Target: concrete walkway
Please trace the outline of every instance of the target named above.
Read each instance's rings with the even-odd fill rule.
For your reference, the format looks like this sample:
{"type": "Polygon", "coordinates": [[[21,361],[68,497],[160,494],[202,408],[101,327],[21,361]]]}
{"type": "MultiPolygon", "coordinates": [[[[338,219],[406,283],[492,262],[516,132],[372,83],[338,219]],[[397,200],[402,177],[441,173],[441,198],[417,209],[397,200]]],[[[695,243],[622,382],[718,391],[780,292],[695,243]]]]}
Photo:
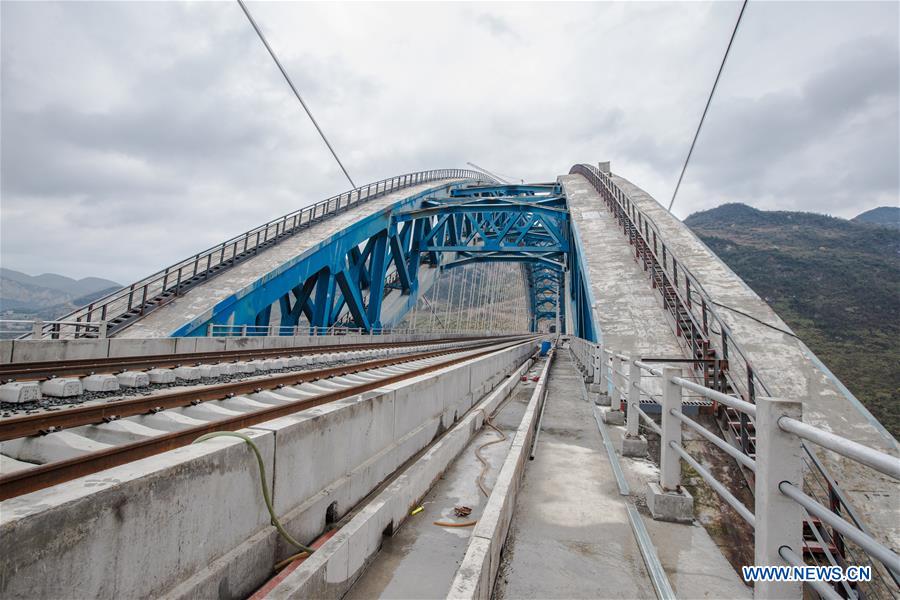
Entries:
{"type": "Polygon", "coordinates": [[[550,372],[547,401],[535,459],[527,465],[494,593],[494,598],[656,598],[628,520],[624,500],[619,494],[590,405],[582,397],[578,373],[567,350],[559,352],[550,372]]]}
{"type": "MultiPolygon", "coordinates": [[[[474,482],[482,467],[473,453],[477,447],[500,438],[492,428],[486,426],[474,437],[422,501],[423,511],[410,517],[398,532],[386,538],[377,556],[344,598],[349,599],[387,598],[404,599],[445,598],[469,543],[473,528],[447,528],[434,525],[434,521],[460,522],[479,518],[487,500],[474,482]],[[469,518],[458,518],[453,515],[454,506],[468,506],[473,510],[469,518]]],[[[495,425],[507,434],[507,440],[484,448],[482,454],[491,466],[485,476],[485,484],[489,491],[493,486],[536,384],[530,381],[517,385],[494,419],[495,425]]],[[[538,361],[529,372],[539,373],[544,361],[538,361]]]]}

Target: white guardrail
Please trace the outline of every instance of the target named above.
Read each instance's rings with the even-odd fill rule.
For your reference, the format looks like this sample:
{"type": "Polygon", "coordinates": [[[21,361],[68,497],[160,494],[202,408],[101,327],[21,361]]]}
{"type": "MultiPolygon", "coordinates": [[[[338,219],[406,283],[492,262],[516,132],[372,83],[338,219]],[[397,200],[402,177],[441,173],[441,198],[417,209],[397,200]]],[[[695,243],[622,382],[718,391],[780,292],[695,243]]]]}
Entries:
{"type": "MultiPolygon", "coordinates": [[[[640,420],[660,437],[660,486],[665,490],[678,490],[681,484],[681,461],[685,462],[754,528],[755,565],[782,565],[804,567],[804,522],[819,536],[823,533],[812,522],[817,519],[832,528],[833,536],[848,540],[862,550],[866,557],[854,556],[855,564],[862,558],[883,565],[893,581],[881,577],[879,584],[888,597],[898,597],[897,578],[900,573],[900,556],[875,538],[859,524],[850,521],[804,492],[804,440],[900,481],[900,459],[801,421],[801,400],[757,396],[754,404],[703,386],[682,377],[682,368],[660,363],[649,364],[573,336],[568,343],[582,371],[603,389],[608,389],[612,409],[626,409],[626,436],[638,436],[640,420]],[[756,456],[749,456],[682,412],[685,391],[732,408],[745,414],[756,425],[756,456]],[[682,426],[688,427],[725,452],[754,473],[754,508],[748,508],[705,468],[686,451],[681,442],[682,426]],[[642,396],[645,402],[661,405],[660,425],[641,409],[642,396]],[[654,377],[662,390],[654,393],[646,384],[654,377]]],[[[802,590],[800,582],[757,581],[754,587],[754,598],[801,598],[802,590]]],[[[820,597],[830,599],[863,597],[845,581],[834,582],[841,594],[829,582],[807,582],[820,597]]],[[[820,537],[819,541],[833,564],[841,564],[820,537]]],[[[878,570],[873,567],[872,578],[878,577],[878,570]]]]}
{"type": "Polygon", "coordinates": [[[207,337],[246,337],[261,336],[346,335],[354,334],[359,335],[428,334],[450,334],[464,336],[468,335],[481,337],[520,334],[528,333],[505,330],[467,330],[463,329],[450,331],[444,330],[424,330],[420,328],[372,328],[368,330],[363,328],[334,325],[327,327],[315,327],[307,325],[289,326],[220,325],[210,324],[207,329],[207,337]]]}
{"type": "MultiPolygon", "coordinates": [[[[327,327],[314,327],[306,325],[292,326],[221,325],[211,324],[207,328],[206,337],[241,337],[310,336],[373,335],[420,334],[427,335],[434,334],[483,337],[511,335],[527,335],[528,332],[506,330],[464,329],[450,331],[442,330],[426,330],[414,328],[374,328],[370,330],[334,325],[327,327]]],[[[72,336],[59,332],[67,329],[71,332],[77,329],[80,337],[107,338],[107,322],[90,323],[69,321],[16,320],[0,319],[0,336],[5,334],[20,339],[65,339],[72,336]]]]}

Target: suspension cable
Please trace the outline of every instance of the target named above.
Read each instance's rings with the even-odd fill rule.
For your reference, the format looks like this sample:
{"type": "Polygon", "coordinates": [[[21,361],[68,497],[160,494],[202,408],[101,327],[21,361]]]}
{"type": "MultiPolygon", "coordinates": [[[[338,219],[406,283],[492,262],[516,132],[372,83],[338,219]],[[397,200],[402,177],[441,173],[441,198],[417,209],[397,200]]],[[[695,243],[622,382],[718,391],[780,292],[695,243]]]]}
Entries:
{"type": "Polygon", "coordinates": [[[689,150],[668,207],[668,211],[671,212],[676,197],[696,143],[703,125],[705,118],[716,90],[739,26],[749,0],[743,0],[742,5],[715,79],[689,150]]]}
{"type": "Polygon", "coordinates": [[[313,116],[309,108],[296,87],[269,44],[261,30],[247,8],[243,0],[236,0],[241,8],[255,31],[300,103],[316,129],[353,188],[357,187],[355,184],[321,128],[313,116]]]}

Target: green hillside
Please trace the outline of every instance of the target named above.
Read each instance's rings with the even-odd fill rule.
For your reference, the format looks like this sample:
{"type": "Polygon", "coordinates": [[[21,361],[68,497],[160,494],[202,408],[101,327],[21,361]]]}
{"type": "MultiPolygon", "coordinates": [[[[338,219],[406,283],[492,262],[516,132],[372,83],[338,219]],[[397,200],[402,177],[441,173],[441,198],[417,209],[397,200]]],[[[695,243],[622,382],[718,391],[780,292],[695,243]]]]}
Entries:
{"type": "Polygon", "coordinates": [[[900,437],[900,274],[900,230],[887,227],[808,213],[758,210],[742,204],[728,204],[691,215],[684,222],[771,306],[895,437],[900,437]]]}

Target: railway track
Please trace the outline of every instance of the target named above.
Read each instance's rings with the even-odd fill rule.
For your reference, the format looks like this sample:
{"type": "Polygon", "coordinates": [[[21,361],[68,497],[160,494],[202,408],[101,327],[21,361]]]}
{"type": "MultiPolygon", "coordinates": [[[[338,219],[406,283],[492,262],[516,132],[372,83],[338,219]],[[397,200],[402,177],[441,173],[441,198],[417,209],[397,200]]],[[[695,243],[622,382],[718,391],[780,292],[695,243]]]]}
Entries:
{"type": "Polygon", "coordinates": [[[21,381],[38,381],[59,377],[81,377],[102,373],[114,373],[133,370],[146,370],[158,368],[171,368],[188,365],[228,363],[239,361],[267,359],[328,353],[348,352],[397,347],[411,347],[452,342],[476,341],[485,338],[474,337],[470,338],[445,338],[415,342],[391,342],[369,343],[328,346],[308,346],[262,349],[235,350],[176,354],[170,354],[56,361],[23,362],[0,365],[0,382],[21,381]]]}
{"type": "Polygon", "coordinates": [[[477,340],[462,348],[441,349],[315,370],[275,375],[260,379],[207,386],[99,405],[82,406],[66,410],[10,418],[0,421],[0,441],[4,441],[3,454],[13,459],[18,469],[0,476],[0,500],[12,498],[187,445],[201,435],[218,431],[233,431],[370,391],[389,384],[422,375],[521,343],[532,336],[495,340],[477,340]],[[75,456],[27,466],[28,449],[56,436],[73,434],[92,442],[72,450],[75,456]],[[107,440],[119,436],[123,443],[110,444],[93,441],[102,432],[107,440]]]}
{"type": "Polygon", "coordinates": [[[195,353],[22,363],[0,365],[0,382],[5,375],[7,382],[0,384],[0,420],[24,412],[28,414],[44,410],[58,410],[62,406],[98,400],[105,401],[125,395],[143,394],[177,386],[203,384],[252,378],[303,369],[322,368],[384,356],[475,342],[484,337],[438,339],[415,342],[397,342],[239,350],[195,353]]]}

